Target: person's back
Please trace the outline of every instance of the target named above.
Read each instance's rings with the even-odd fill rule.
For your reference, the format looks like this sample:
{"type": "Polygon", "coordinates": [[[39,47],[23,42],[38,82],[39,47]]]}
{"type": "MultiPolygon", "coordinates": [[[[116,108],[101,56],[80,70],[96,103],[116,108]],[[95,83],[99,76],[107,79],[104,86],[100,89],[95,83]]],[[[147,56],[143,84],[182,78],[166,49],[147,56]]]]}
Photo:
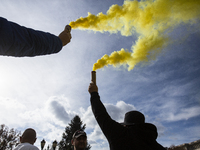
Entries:
{"type": "Polygon", "coordinates": [[[117,124],[112,127],[117,129],[114,131],[113,129],[113,135],[111,132],[107,137],[110,147],[110,149],[117,150],[121,150],[125,149],[128,150],[132,150],[134,147],[134,150],[164,150],[162,146],[158,143],[156,142],[157,136],[158,136],[156,127],[152,124],[146,123],[142,124],[137,124],[129,126],[123,127],[121,125],[118,127],[117,127],[118,125],[117,124]],[[116,135],[116,130],[118,130],[120,131],[117,131],[118,135],[116,135]]]}
{"type": "Polygon", "coordinates": [[[36,137],[36,133],[34,129],[29,128],[27,129],[26,129],[20,138],[20,141],[21,143],[17,145],[14,149],[15,150],[40,150],[35,146],[33,145],[35,142],[37,138],[36,137]]]}

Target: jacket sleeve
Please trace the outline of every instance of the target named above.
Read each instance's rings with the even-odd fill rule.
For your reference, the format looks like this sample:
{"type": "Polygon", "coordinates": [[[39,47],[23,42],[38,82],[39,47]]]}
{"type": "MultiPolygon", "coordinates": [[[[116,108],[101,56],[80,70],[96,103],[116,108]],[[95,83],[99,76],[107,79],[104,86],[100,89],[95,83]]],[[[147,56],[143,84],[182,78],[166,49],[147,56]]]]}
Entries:
{"type": "Polygon", "coordinates": [[[59,52],[62,48],[62,42],[59,37],[56,36],[52,34],[40,31],[35,30],[21,26],[15,23],[9,21],[4,18],[0,17],[0,55],[13,56],[17,57],[28,56],[33,56],[50,54],[59,52]]]}
{"type": "Polygon", "coordinates": [[[103,104],[100,100],[100,97],[98,93],[97,92],[93,92],[92,94],[91,92],[91,105],[93,113],[102,131],[108,140],[110,140],[110,142],[123,135],[121,135],[125,133],[125,129],[122,125],[115,121],[111,118],[106,110],[105,106],[103,104]]]}

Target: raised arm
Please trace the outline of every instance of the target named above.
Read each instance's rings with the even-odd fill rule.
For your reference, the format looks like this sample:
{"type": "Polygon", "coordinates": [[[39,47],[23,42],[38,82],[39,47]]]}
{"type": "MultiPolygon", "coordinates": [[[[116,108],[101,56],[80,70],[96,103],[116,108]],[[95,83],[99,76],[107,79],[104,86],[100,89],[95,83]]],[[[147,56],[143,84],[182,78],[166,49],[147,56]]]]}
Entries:
{"type": "Polygon", "coordinates": [[[27,28],[19,25],[13,22],[11,22],[4,18],[0,17],[0,55],[12,56],[19,57],[28,56],[32,57],[33,56],[51,54],[59,52],[62,48],[65,45],[70,42],[71,36],[70,32],[68,29],[68,27],[63,30],[58,37],[50,33],[45,32],[31,29],[32,28],[27,28]]]}
{"type": "Polygon", "coordinates": [[[90,83],[88,90],[91,95],[90,102],[91,100],[91,105],[93,113],[102,131],[107,138],[107,139],[112,140],[119,136],[120,135],[124,132],[124,127],[117,122],[112,119],[108,113],[105,107],[102,102],[101,103],[100,97],[98,93],[98,88],[95,83],[90,83]]]}

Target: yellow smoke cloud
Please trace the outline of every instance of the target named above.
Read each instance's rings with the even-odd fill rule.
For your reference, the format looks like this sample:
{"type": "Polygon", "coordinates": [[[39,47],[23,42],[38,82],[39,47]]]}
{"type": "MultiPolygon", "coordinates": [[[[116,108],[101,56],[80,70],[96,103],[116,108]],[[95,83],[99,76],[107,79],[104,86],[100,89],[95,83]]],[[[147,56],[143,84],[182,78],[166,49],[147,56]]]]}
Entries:
{"type": "Polygon", "coordinates": [[[143,0],[139,2],[136,0],[125,0],[123,6],[116,5],[112,5],[109,9],[106,14],[100,13],[96,15],[89,13],[87,17],[83,18],[82,17],[73,22],[69,23],[73,30],[74,29],[90,30],[102,32],[109,31],[107,32],[114,33],[121,32],[121,36],[130,36],[137,32],[138,39],[132,47],[130,52],[122,48],[120,51],[115,51],[109,55],[106,54],[93,65],[93,69],[94,71],[108,65],[114,65],[112,66],[123,65],[129,65],[128,70],[132,70],[138,62],[148,62],[148,61],[156,58],[156,57],[162,50],[167,44],[169,40],[167,33],[173,30],[173,28],[182,23],[193,23],[197,22],[200,18],[200,0],[143,0]]]}

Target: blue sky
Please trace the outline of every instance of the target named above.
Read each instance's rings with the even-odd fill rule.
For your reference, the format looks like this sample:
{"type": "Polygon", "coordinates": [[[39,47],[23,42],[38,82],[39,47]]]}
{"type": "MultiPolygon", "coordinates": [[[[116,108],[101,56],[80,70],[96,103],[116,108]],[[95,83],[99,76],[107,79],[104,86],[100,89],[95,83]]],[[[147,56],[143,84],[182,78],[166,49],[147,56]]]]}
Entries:
{"type": "MultiPolygon", "coordinates": [[[[65,128],[74,116],[78,114],[86,125],[86,131],[88,135],[88,140],[91,145],[93,150],[108,149],[108,143],[97,124],[91,111],[89,98],[88,87],[91,79],[90,74],[94,63],[105,54],[110,54],[123,48],[130,50],[132,46],[139,36],[136,35],[125,37],[118,33],[116,34],[94,32],[75,29],[72,32],[72,41],[57,54],[29,58],[27,57],[19,58],[0,56],[0,120],[1,124],[5,124],[10,128],[14,128],[23,132],[25,129],[30,127],[36,129],[38,139],[35,145],[40,147],[40,142],[43,138],[50,144],[55,140],[60,141],[65,128]]],[[[102,101],[105,105],[112,118],[120,122],[123,121],[124,113],[130,110],[140,110],[146,117],[146,122],[154,123],[157,126],[159,135],[157,141],[164,146],[177,145],[194,141],[200,139],[200,66],[200,42],[199,20],[194,24],[181,24],[173,29],[169,34],[171,41],[154,60],[149,61],[145,64],[139,63],[132,71],[127,71],[127,66],[123,66],[115,68],[110,66],[97,70],[97,83],[102,101]]],[[[63,1],[43,0],[28,1],[22,0],[1,0],[0,11],[1,16],[24,26],[47,32],[57,35],[63,30],[65,25],[81,17],[86,17],[88,12],[96,15],[100,12],[106,13],[110,6],[114,4],[123,5],[123,0],[100,0],[93,1],[91,0],[67,0],[63,1]]]]}

